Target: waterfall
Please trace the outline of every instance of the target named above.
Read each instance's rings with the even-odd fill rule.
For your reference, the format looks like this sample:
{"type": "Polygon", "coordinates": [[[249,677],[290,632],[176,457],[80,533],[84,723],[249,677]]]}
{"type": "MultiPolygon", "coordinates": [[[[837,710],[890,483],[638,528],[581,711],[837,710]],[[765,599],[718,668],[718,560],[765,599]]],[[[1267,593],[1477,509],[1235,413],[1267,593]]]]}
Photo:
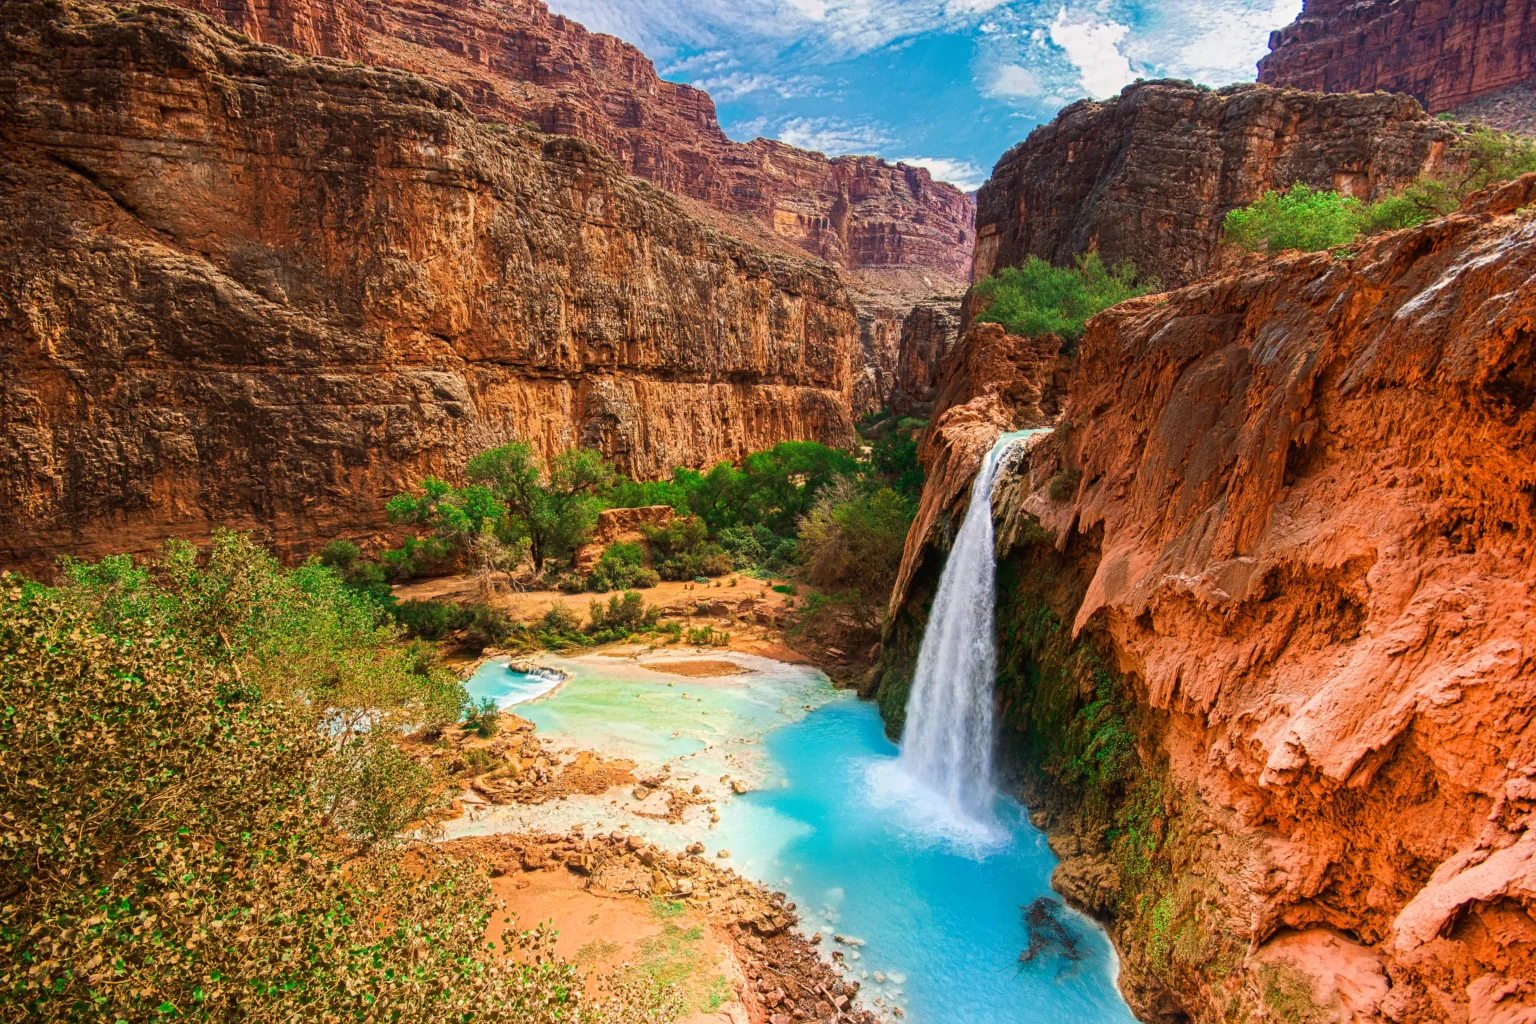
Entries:
{"type": "Polygon", "coordinates": [[[991,497],[997,471],[1008,448],[1021,438],[1046,431],[1032,429],[1002,436],[984,459],[972,486],[969,508],[946,563],[922,643],[906,711],[906,723],[900,758],[901,767],[954,809],[973,819],[990,820],[994,793],[991,773],[994,739],[993,716],[996,663],[994,634],[995,560],[991,497]]]}

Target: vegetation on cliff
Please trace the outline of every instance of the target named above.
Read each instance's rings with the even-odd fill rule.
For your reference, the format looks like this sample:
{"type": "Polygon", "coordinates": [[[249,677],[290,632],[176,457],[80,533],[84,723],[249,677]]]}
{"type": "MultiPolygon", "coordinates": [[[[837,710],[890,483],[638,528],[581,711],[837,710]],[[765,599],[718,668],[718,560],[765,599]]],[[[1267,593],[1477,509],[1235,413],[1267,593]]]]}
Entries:
{"type": "Polygon", "coordinates": [[[1465,162],[1455,171],[1425,175],[1394,192],[1367,204],[1332,190],[1318,190],[1298,181],[1285,191],[1266,191],[1254,204],[1228,212],[1223,222],[1223,240],[1244,250],[1273,253],[1287,250],[1320,251],[1380,233],[1407,228],[1454,211],[1469,194],[1536,169],[1536,141],[1481,128],[1470,130],[1458,148],[1465,162]]]}
{"type": "Polygon", "coordinates": [[[1021,266],[1004,268],[976,285],[973,292],[985,305],[975,317],[976,321],[1002,324],[1009,333],[1024,336],[1053,334],[1071,343],[1082,336],[1087,319],[1111,306],[1159,287],[1154,280],[1138,284],[1135,267],[1127,261],[1106,269],[1096,252],[1080,256],[1073,267],[1055,267],[1039,257],[1030,254],[1021,266]]]}
{"type": "Polygon", "coordinates": [[[10,1020],[339,1020],[638,1021],[670,1006],[670,997],[653,989],[622,990],[602,1006],[586,1003],[577,969],[553,957],[550,935],[503,932],[486,944],[492,904],[481,868],[401,838],[425,819],[438,800],[432,771],[402,754],[393,740],[401,728],[455,720],[465,700],[460,686],[331,569],[312,562],[288,571],[243,536],[223,532],[206,553],[174,542],[141,566],[125,556],[66,565],[62,583],[48,588],[7,574],[0,585],[0,863],[0,987],[10,1020]]]}

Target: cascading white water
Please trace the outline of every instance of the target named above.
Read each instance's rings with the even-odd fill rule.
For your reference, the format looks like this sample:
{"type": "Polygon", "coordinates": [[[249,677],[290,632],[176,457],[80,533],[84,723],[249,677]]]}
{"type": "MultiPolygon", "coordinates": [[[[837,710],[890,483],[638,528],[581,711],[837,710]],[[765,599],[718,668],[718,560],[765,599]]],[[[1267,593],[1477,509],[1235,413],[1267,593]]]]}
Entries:
{"type": "Polygon", "coordinates": [[[972,485],[969,507],[942,574],[922,643],[907,706],[900,761],[903,769],[932,790],[952,808],[974,819],[990,819],[994,793],[991,771],[994,740],[993,709],[996,667],[994,632],[995,590],[995,559],[991,496],[998,468],[1009,447],[1021,438],[1046,431],[1032,430],[1003,435],[985,458],[972,485]]]}

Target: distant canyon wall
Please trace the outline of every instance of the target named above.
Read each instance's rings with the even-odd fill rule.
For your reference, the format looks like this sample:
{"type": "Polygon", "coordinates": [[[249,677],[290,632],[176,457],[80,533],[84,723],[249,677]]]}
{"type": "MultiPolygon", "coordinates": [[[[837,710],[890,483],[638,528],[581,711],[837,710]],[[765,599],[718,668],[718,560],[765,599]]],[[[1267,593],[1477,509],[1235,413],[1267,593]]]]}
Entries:
{"type": "Polygon", "coordinates": [[[1442,164],[1457,135],[1430,117],[1406,96],[1332,96],[1249,85],[1212,90],[1178,81],[1133,84],[1112,100],[1073,103],[1002,157],[979,193],[974,277],[979,281],[1000,268],[1020,265],[1030,254],[1062,266],[1088,251],[1097,251],[1108,266],[1129,259],[1143,276],[1156,276],[1164,286],[1182,286],[1210,271],[1217,257],[1221,222],[1228,211],[1256,200],[1266,189],[1285,188],[1297,181],[1363,198],[1374,197],[1442,164]]]}
{"type": "Polygon", "coordinates": [[[745,233],[764,232],[842,267],[891,275],[893,284],[916,295],[963,285],[970,270],[974,210],[968,196],[920,168],[857,155],[831,158],[764,138],[737,144],[722,131],[709,93],[687,85],[660,80],[651,62],[635,47],[611,36],[592,32],[532,0],[177,0],[264,41],[298,51],[417,71],[450,86],[477,114],[513,124],[532,123],[545,132],[574,135],[597,144],[633,174],[746,222],[724,225],[745,233]],[[943,278],[925,289],[900,279],[914,270],[943,278]]]}
{"type": "MultiPolygon", "coordinates": [[[[640,478],[738,456],[792,437],[852,444],[849,408],[858,341],[855,313],[835,270],[811,259],[758,248],[714,227],[586,142],[477,120],[451,88],[404,72],[302,57],[243,41],[195,14],[160,6],[66,3],[10,3],[0,10],[0,498],[0,564],[40,566],[57,554],[147,549],[167,536],[199,537],[218,524],[251,528],[286,552],[306,551],[333,535],[362,536],[383,526],[383,500],[428,473],[454,474],[474,451],[520,436],[549,452],[574,444],[598,446],[640,478]]],[[[345,29],[316,18],[301,26],[319,49],[341,47],[345,29]]]]}
{"type": "Polygon", "coordinates": [[[1536,113],[1536,100],[1518,86],[1536,81],[1536,3],[1526,0],[1306,0],[1295,22],[1270,34],[1269,53],[1258,62],[1260,83],[1331,93],[1387,91],[1412,95],[1432,114],[1468,108],[1477,100],[1502,93],[1515,95],[1514,108],[1501,114],[1496,106],[1485,108],[1502,127],[1530,127],[1517,122],[1536,113]]]}

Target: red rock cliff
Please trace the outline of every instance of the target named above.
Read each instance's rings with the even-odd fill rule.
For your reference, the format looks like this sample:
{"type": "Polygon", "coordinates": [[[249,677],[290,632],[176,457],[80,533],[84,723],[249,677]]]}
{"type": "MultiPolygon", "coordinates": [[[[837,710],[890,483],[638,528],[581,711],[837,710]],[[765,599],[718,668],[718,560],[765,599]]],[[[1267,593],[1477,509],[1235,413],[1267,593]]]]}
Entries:
{"type": "Polygon", "coordinates": [[[1380,90],[1411,94],[1432,113],[1454,110],[1470,102],[1536,80],[1536,4],[1526,0],[1404,0],[1305,0],[1302,12],[1292,24],[1270,34],[1269,53],[1259,63],[1259,82],[1325,92],[1368,92],[1380,90]]]}
{"type": "MultiPolygon", "coordinates": [[[[407,73],[302,57],[248,41],[176,7],[11,2],[0,9],[0,508],[0,564],[41,564],[56,554],[146,549],[167,535],[198,537],[217,524],[254,528],[286,551],[381,526],[383,500],[426,473],[452,474],[474,450],[520,435],[550,450],[578,443],[599,446],[640,477],[744,454],[788,437],[852,443],[848,408],[857,323],[842,283],[826,264],[761,251],[692,217],[678,200],[633,177],[589,143],[476,121],[451,89],[407,73]]],[[[305,23],[316,39],[342,38],[346,32],[319,20],[305,23]]]]}
{"type": "Polygon", "coordinates": [[[531,122],[548,132],[574,135],[596,143],[636,175],[732,215],[738,215],[813,254],[847,267],[889,272],[918,269],[946,277],[923,294],[966,280],[974,234],[971,201],[955,187],[932,180],[927,170],[868,157],[827,157],[766,139],[736,144],[720,129],[710,95],[690,86],[660,80],[650,60],[629,44],[549,12],[536,0],[177,0],[268,42],[296,50],[416,71],[447,84],[479,114],[515,124],[531,122]]]}
{"type": "Polygon", "coordinates": [[[1306,1020],[1352,1022],[1511,1022],[1536,1017],[1536,473],[1536,225],[1536,174],[1475,200],[1465,213],[1370,241],[1351,259],[1299,254],[1116,307],[1090,322],[1058,431],[1000,493],[1004,542],[1015,537],[1000,604],[1006,716],[1049,796],[1037,804],[1063,861],[1056,884],[1082,905],[1110,919],[1124,953],[1122,985],[1148,1020],[1306,1020]],[[1059,633],[1007,616],[1030,606],[1022,594],[1060,616],[1059,633]]]}
{"type": "Polygon", "coordinates": [[[1214,91],[1179,81],[1133,84],[1111,101],[1074,103],[1002,157],[978,195],[975,279],[1035,255],[1061,266],[1087,251],[1097,250],[1108,265],[1129,258],[1143,274],[1158,276],[1164,285],[1182,285],[1206,273],[1215,257],[1224,214],[1259,197],[1266,190],[1301,182],[1362,197],[1374,196],[1439,166],[1456,135],[1429,117],[1411,98],[1397,96],[1328,96],[1255,86],[1233,86],[1214,91]]]}

